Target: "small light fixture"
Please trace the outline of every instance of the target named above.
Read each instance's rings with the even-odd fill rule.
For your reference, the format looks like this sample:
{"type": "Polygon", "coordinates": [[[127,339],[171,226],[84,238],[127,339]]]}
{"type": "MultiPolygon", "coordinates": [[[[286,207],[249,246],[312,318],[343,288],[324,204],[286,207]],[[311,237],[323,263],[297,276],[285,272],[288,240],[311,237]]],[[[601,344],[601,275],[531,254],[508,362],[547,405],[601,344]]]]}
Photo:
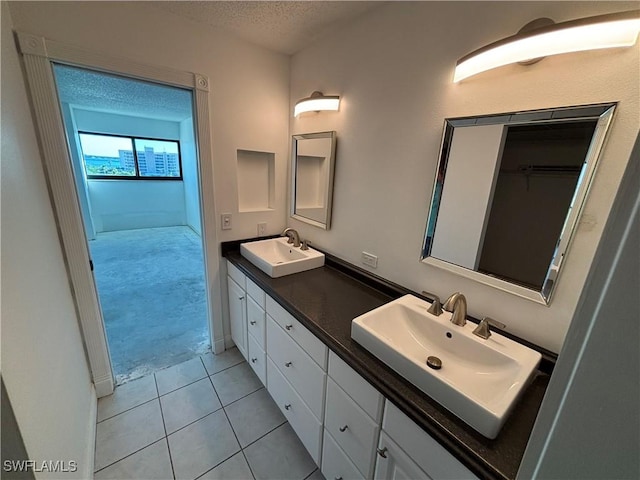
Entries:
{"type": "Polygon", "coordinates": [[[294,116],[297,116],[302,113],[313,111],[335,111],[339,110],[340,96],[326,96],[321,93],[323,92],[315,91],[310,95],[312,96],[299,100],[296,104],[294,110],[294,116]]]}
{"type": "Polygon", "coordinates": [[[482,72],[513,63],[532,64],[532,60],[539,60],[547,56],[596,49],[633,46],[640,31],[640,10],[633,10],[584,18],[555,24],[548,19],[534,20],[515,35],[487,45],[463,57],[457,62],[454,77],[454,83],[482,72]]]}

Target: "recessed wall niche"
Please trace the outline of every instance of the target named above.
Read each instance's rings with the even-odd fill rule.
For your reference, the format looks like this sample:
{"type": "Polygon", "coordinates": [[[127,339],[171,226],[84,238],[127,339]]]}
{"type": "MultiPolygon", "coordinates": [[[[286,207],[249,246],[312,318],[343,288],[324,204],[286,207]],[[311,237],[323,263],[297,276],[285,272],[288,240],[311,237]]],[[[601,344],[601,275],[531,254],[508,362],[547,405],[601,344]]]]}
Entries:
{"type": "Polygon", "coordinates": [[[239,212],[247,212],[273,209],[275,202],[275,153],[237,149],[237,156],[238,200],[239,212]]]}

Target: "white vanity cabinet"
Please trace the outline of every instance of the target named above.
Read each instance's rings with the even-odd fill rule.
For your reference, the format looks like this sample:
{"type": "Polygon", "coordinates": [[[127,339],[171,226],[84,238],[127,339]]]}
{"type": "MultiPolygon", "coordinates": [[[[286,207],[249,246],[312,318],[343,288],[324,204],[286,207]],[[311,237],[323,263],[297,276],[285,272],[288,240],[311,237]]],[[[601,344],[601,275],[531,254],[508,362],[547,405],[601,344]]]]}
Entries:
{"type": "Polygon", "coordinates": [[[232,264],[227,261],[228,273],[228,286],[229,316],[231,336],[238,349],[246,359],[248,358],[247,343],[247,324],[246,317],[247,313],[246,306],[246,278],[244,274],[232,264]]]}
{"type": "Polygon", "coordinates": [[[382,430],[380,437],[374,478],[377,480],[396,479],[458,480],[477,479],[475,475],[464,466],[443,447],[390,402],[386,402],[382,430]]]}
{"type": "Polygon", "coordinates": [[[376,446],[378,442],[384,399],[382,395],[334,353],[329,353],[329,376],[327,383],[324,431],[324,449],[321,470],[326,478],[341,478],[345,480],[352,478],[371,478],[374,466],[376,446]]]}
{"type": "Polygon", "coordinates": [[[477,478],[442,446],[411,420],[338,356],[279,304],[232,264],[228,262],[229,309],[232,339],[267,389],[327,480],[371,479],[456,480],[477,478]]]}
{"type": "Polygon", "coordinates": [[[316,463],[320,465],[322,450],[322,428],[324,416],[324,406],[328,348],[324,344],[282,307],[270,297],[266,295],[266,343],[267,365],[267,389],[316,463]]]}

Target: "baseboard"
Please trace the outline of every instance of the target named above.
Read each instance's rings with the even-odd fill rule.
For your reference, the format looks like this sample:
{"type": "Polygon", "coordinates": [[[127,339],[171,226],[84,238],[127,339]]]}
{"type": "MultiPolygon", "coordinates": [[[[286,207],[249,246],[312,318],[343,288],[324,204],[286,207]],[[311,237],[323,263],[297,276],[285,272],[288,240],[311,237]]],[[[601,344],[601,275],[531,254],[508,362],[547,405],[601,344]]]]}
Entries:
{"type": "Polygon", "coordinates": [[[88,422],[87,435],[87,450],[85,453],[85,460],[83,463],[85,469],[81,478],[88,479],[94,479],[95,455],[97,420],[97,399],[96,390],[93,384],[91,384],[91,402],[88,422]]]}
{"type": "Polygon", "coordinates": [[[225,343],[225,349],[227,349],[231,348],[235,346],[235,343],[232,338],[230,334],[225,336],[224,345],[225,343]]]}
{"type": "Polygon", "coordinates": [[[113,377],[110,372],[109,375],[104,376],[100,378],[94,378],[95,392],[97,398],[101,398],[109,395],[113,393],[115,386],[113,377]]]}
{"type": "Polygon", "coordinates": [[[217,340],[213,343],[212,348],[213,353],[216,354],[222,353],[225,350],[229,340],[230,340],[230,337],[225,337],[225,338],[217,340]]]}

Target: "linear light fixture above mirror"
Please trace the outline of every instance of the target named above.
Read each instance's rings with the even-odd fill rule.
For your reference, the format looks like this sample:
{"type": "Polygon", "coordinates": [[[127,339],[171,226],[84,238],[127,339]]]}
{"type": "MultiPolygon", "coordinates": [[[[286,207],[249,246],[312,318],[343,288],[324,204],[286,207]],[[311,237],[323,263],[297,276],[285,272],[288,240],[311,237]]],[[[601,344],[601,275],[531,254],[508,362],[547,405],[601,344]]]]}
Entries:
{"type": "MultiPolygon", "coordinates": [[[[518,62],[533,63],[528,61],[552,55],[597,49],[634,46],[640,31],[640,10],[633,10],[584,18],[530,29],[526,26],[516,34],[483,47],[463,57],[457,62],[454,77],[454,83],[487,70],[518,62]]],[[[528,25],[535,24],[535,20],[528,25]]]]}
{"type": "Polygon", "coordinates": [[[325,96],[322,92],[314,91],[311,96],[300,100],[296,103],[294,110],[294,116],[297,116],[305,112],[316,111],[338,111],[340,102],[340,96],[325,96]]]}

